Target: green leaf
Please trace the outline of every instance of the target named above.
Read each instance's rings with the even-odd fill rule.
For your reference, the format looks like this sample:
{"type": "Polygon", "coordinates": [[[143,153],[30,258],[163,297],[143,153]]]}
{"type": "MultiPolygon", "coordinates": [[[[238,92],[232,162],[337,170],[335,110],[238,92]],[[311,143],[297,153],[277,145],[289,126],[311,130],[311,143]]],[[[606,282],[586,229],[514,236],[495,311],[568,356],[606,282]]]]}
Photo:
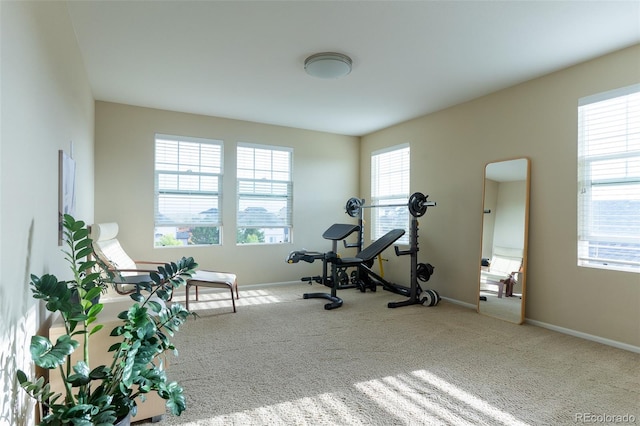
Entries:
{"type": "Polygon", "coordinates": [[[172,414],[176,415],[180,415],[186,408],[186,400],[183,394],[183,388],[179,386],[176,382],[171,382],[167,387],[167,398],[166,396],[167,401],[166,405],[169,409],[172,414]]]}
{"type": "Polygon", "coordinates": [[[90,331],[89,335],[92,335],[99,331],[103,328],[103,324],[98,324],[90,331]]]}
{"type": "Polygon", "coordinates": [[[75,245],[75,249],[78,250],[82,248],[89,247],[91,247],[92,243],[92,240],[89,238],[85,238],[78,240],[76,244],[75,245]]]}
{"type": "Polygon", "coordinates": [[[24,371],[18,370],[16,375],[20,385],[32,398],[39,402],[46,402],[53,404],[62,395],[51,392],[49,384],[44,382],[44,378],[40,377],[36,382],[29,381],[24,371]]]}
{"type": "Polygon", "coordinates": [[[94,410],[94,406],[90,404],[80,404],[70,407],[66,407],[64,414],[66,418],[73,419],[72,423],[77,426],[79,425],[84,426],[92,426],[94,425],[90,418],[90,413],[94,410]]]}
{"type": "Polygon", "coordinates": [[[74,217],[68,214],[64,214],[63,219],[64,224],[64,228],[70,232],[76,231],[79,229],[83,228],[85,224],[84,222],[80,220],[76,221],[74,217]]]}
{"type": "Polygon", "coordinates": [[[35,275],[31,275],[31,288],[34,298],[46,301],[46,308],[51,312],[61,311],[62,312],[67,312],[71,310],[71,305],[69,302],[71,291],[67,286],[66,282],[60,281],[53,275],[46,274],[39,278],[35,275]]]}
{"type": "MultiPolygon", "coordinates": [[[[95,317],[103,310],[104,306],[103,304],[99,303],[98,303],[91,306],[88,311],[87,314],[88,317],[95,317]]],[[[100,289],[94,288],[89,293],[93,292],[92,291],[97,289],[99,293],[100,289]]]]}
{"type": "Polygon", "coordinates": [[[168,301],[172,294],[172,293],[166,290],[162,289],[161,289],[156,292],[156,295],[160,298],[165,301],[168,301]]]}
{"type": "Polygon", "coordinates": [[[164,385],[167,379],[165,371],[158,368],[142,368],[139,374],[139,379],[137,382],[140,388],[140,392],[147,393],[152,390],[156,390],[165,389],[164,385]]]}
{"type": "Polygon", "coordinates": [[[88,365],[84,361],[80,361],[75,365],[74,364],[73,369],[76,374],[71,375],[67,377],[67,382],[71,384],[76,387],[87,384],[92,380],[89,376],[90,371],[88,365]]]}
{"type": "Polygon", "coordinates": [[[73,370],[78,374],[80,374],[88,377],[89,371],[90,371],[88,365],[83,361],[78,361],[74,367],[73,365],[73,370]]]}
{"type": "Polygon", "coordinates": [[[150,300],[149,299],[148,304],[150,308],[153,312],[158,313],[163,309],[163,305],[162,305],[156,301],[150,300]]]}
{"type": "Polygon", "coordinates": [[[133,373],[133,369],[135,365],[135,358],[140,342],[135,342],[136,344],[129,349],[126,356],[124,364],[122,367],[122,371],[121,384],[129,388],[133,383],[134,376],[133,373]]]}
{"type": "Polygon", "coordinates": [[[160,266],[157,268],[159,273],[163,276],[167,276],[169,275],[164,267],[165,266],[160,266]]]}
{"type": "Polygon", "coordinates": [[[94,369],[89,373],[89,377],[93,380],[100,380],[111,376],[111,369],[106,366],[102,365],[94,369]]]}
{"type": "MultiPolygon", "coordinates": [[[[84,222],[81,222],[83,225],[74,229],[74,239],[75,241],[79,241],[83,239],[88,237],[89,233],[88,229],[84,226],[84,222]]],[[[80,222],[76,222],[76,224],[80,223],[80,222]]]]}
{"type": "MultiPolygon", "coordinates": [[[[86,275],[82,280],[81,283],[84,287],[85,286],[89,284],[92,284],[99,279],[101,274],[97,272],[86,275]]],[[[81,268],[86,265],[87,264],[83,264],[82,263],[81,268]]],[[[97,287],[100,288],[100,286],[97,287]]]]}
{"type": "MultiPolygon", "coordinates": [[[[69,312],[68,321],[77,323],[81,323],[85,321],[88,317],[85,313],[80,310],[80,311],[69,312]]],[[[82,308],[80,305],[76,305],[81,309],[82,308]]],[[[75,325],[72,327],[75,328],[75,325]]]]}
{"type": "Polygon", "coordinates": [[[36,335],[32,337],[31,342],[30,349],[33,361],[40,367],[48,369],[53,369],[63,364],[66,360],[66,356],[71,354],[78,347],[78,342],[67,335],[63,335],[58,338],[56,344],[52,345],[50,341],[46,337],[36,335]]]}
{"type": "Polygon", "coordinates": [[[79,259],[84,258],[92,254],[92,252],[93,252],[91,247],[87,247],[80,250],[76,253],[76,259],[79,259]]]}
{"type": "Polygon", "coordinates": [[[114,328],[113,328],[110,334],[110,336],[119,336],[123,335],[125,331],[125,327],[123,326],[118,326],[114,328]]]}
{"type": "Polygon", "coordinates": [[[142,290],[144,290],[150,292],[152,291],[155,285],[152,281],[147,281],[149,282],[142,282],[138,283],[139,288],[142,290]]]}
{"type": "Polygon", "coordinates": [[[161,285],[164,280],[164,278],[159,275],[159,274],[155,272],[151,272],[150,275],[150,277],[156,284],[161,285]]]}

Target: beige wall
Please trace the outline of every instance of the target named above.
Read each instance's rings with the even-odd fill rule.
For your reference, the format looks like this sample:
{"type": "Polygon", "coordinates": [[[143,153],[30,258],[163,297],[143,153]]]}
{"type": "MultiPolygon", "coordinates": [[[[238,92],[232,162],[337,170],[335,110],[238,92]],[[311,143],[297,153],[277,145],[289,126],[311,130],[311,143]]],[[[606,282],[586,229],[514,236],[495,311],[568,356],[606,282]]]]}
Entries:
{"type": "Polygon", "coordinates": [[[491,259],[493,252],[493,240],[496,224],[496,216],[495,211],[497,203],[499,190],[499,182],[488,179],[485,181],[484,192],[484,198],[483,209],[489,210],[492,213],[483,213],[482,234],[482,247],[481,251],[482,257],[491,259]]]}
{"type": "Polygon", "coordinates": [[[498,185],[498,194],[497,203],[492,210],[495,217],[495,227],[492,239],[492,246],[499,247],[503,247],[516,248],[520,249],[524,247],[525,241],[526,199],[527,190],[525,181],[519,181],[515,182],[503,182],[498,185]]]}
{"type": "Polygon", "coordinates": [[[97,222],[118,222],[120,226],[120,241],[134,259],[171,261],[182,256],[193,256],[202,268],[237,272],[240,285],[292,281],[298,281],[302,276],[319,274],[321,270],[320,262],[289,265],[284,261],[290,251],[305,248],[309,250],[328,251],[332,245],[320,236],[333,223],[354,223],[353,219],[344,214],[345,201],[358,193],[359,138],[211,117],[180,113],[101,102],[96,102],[96,154],[95,217],[97,222]],[[223,246],[175,248],[153,248],[154,182],[154,133],[216,139],[224,141],[224,170],[222,203],[223,225],[223,246]],[[293,242],[289,244],[236,246],[235,241],[235,211],[236,207],[235,150],[238,141],[290,147],[294,148],[293,167],[294,175],[293,242]]]}
{"type": "MultiPolygon", "coordinates": [[[[577,227],[577,102],[580,97],[640,82],[640,44],[632,47],[455,107],[407,122],[363,137],[361,145],[361,168],[362,196],[369,194],[370,153],[376,149],[406,142],[411,143],[411,190],[427,194],[439,204],[420,219],[420,261],[433,263],[436,271],[427,285],[447,297],[472,305],[476,304],[482,216],[482,181],[484,164],[491,161],[524,156],[532,160],[531,200],[526,318],[552,327],[563,328],[636,347],[640,347],[640,275],[577,267],[576,231],[577,227]]],[[[388,270],[397,277],[408,277],[407,259],[394,259],[388,270]]]]}
{"type": "Polygon", "coordinates": [[[72,141],[77,165],[77,218],[93,221],[93,145],[94,103],[65,4],[61,2],[4,2],[0,3],[2,51],[1,67],[0,212],[0,361],[2,368],[0,383],[3,395],[0,401],[0,424],[29,424],[33,419],[29,404],[14,403],[17,396],[23,401],[25,393],[15,388],[15,373],[18,368],[29,371],[28,341],[45,315],[37,310],[29,288],[29,274],[55,273],[60,279],[70,279],[61,251],[57,244],[58,149],[69,152],[72,141]]]}
{"type": "Polygon", "coordinates": [[[493,254],[493,247],[504,247],[522,249],[524,245],[526,212],[526,198],[527,190],[526,181],[497,182],[487,178],[485,185],[485,200],[483,208],[491,211],[483,215],[482,242],[482,257],[491,258],[493,254]]]}

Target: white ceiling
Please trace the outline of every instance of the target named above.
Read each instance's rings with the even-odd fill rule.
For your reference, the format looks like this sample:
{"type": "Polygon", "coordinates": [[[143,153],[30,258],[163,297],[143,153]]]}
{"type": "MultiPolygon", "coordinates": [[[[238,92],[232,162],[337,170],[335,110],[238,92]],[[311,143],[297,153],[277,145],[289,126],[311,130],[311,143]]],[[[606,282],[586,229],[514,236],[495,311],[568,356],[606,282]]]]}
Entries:
{"type": "Polygon", "coordinates": [[[358,136],[430,113],[640,42],[640,1],[255,1],[174,1],[69,1],[68,6],[95,99],[120,103],[358,136]],[[353,72],[340,80],[323,80],[307,76],[303,69],[304,59],[313,53],[331,51],[347,54],[353,59],[353,72]]]}

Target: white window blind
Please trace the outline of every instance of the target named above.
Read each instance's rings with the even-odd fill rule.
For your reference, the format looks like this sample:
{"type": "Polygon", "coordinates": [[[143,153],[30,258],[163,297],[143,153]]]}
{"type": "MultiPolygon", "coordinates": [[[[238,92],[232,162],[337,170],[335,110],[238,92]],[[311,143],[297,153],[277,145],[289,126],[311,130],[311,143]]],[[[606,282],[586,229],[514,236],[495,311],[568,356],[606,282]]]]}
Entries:
{"type": "Polygon", "coordinates": [[[279,243],[290,242],[292,218],[292,158],[293,152],[292,148],[239,143],[237,147],[237,189],[238,193],[237,228],[237,240],[238,244],[251,243],[279,243]]]}
{"type": "Polygon", "coordinates": [[[219,229],[221,225],[220,204],[220,193],[222,174],[222,141],[157,134],[155,140],[155,245],[219,244],[219,229]]]}
{"type": "Polygon", "coordinates": [[[579,187],[578,202],[578,265],[582,266],[640,272],[640,84],[581,99],[578,108],[578,183],[579,187]]]}
{"type": "Polygon", "coordinates": [[[404,144],[373,152],[371,158],[371,201],[373,205],[403,204],[399,207],[379,207],[371,209],[372,233],[371,237],[374,241],[393,229],[404,229],[408,232],[398,241],[402,243],[407,243],[410,214],[407,206],[409,197],[410,183],[410,148],[408,144],[404,144]]]}

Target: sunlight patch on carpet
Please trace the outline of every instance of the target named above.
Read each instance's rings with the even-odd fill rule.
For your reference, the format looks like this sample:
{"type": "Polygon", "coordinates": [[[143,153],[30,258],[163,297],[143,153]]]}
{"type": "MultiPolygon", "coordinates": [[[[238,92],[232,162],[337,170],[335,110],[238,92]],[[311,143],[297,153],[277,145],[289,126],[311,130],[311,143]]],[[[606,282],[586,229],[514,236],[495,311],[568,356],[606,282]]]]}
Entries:
{"type": "Polygon", "coordinates": [[[258,289],[254,290],[248,290],[242,291],[241,296],[236,302],[239,306],[258,305],[277,303],[283,302],[287,300],[287,299],[281,297],[275,292],[263,289],[258,289]]]}
{"type": "Polygon", "coordinates": [[[470,408],[506,425],[511,425],[526,426],[527,424],[519,420],[512,415],[503,411],[480,398],[467,392],[429,372],[424,370],[420,370],[412,373],[412,374],[439,389],[444,393],[452,397],[469,406],[470,408]]]}
{"type": "MultiPolygon", "coordinates": [[[[224,308],[228,309],[231,305],[230,292],[226,289],[219,289],[207,288],[206,290],[201,289],[199,293],[199,300],[197,301],[191,295],[190,302],[190,310],[194,311],[224,308]]],[[[288,300],[281,297],[274,292],[267,289],[256,289],[254,290],[242,290],[240,293],[240,298],[236,299],[236,307],[255,305],[260,305],[278,303],[288,300]]],[[[181,296],[174,299],[176,302],[184,303],[185,297],[181,296]]]]}
{"type": "Polygon", "coordinates": [[[413,422],[420,423],[428,419],[435,424],[476,425],[480,424],[493,425],[498,424],[520,426],[526,426],[527,424],[478,397],[467,392],[426,370],[419,370],[407,375],[403,374],[369,381],[356,384],[356,388],[392,415],[399,412],[403,412],[403,418],[413,422]]]}
{"type": "Polygon", "coordinates": [[[482,425],[527,426],[523,421],[434,374],[425,370],[418,370],[408,373],[357,383],[353,386],[361,393],[362,405],[353,400],[353,395],[348,396],[340,392],[330,392],[239,412],[225,414],[201,420],[197,422],[180,423],[187,426],[200,425],[257,425],[333,425],[338,424],[346,426],[381,424],[467,425],[472,426],[482,425]],[[365,400],[372,401],[388,414],[380,418],[371,409],[367,410],[365,400]]]}
{"type": "Polygon", "coordinates": [[[337,396],[331,393],[326,393],[313,397],[306,397],[293,401],[289,401],[245,411],[226,414],[195,422],[181,423],[182,426],[209,425],[253,425],[257,424],[264,425],[302,425],[335,424],[338,419],[341,426],[367,425],[371,423],[367,418],[350,408],[337,396]]]}

